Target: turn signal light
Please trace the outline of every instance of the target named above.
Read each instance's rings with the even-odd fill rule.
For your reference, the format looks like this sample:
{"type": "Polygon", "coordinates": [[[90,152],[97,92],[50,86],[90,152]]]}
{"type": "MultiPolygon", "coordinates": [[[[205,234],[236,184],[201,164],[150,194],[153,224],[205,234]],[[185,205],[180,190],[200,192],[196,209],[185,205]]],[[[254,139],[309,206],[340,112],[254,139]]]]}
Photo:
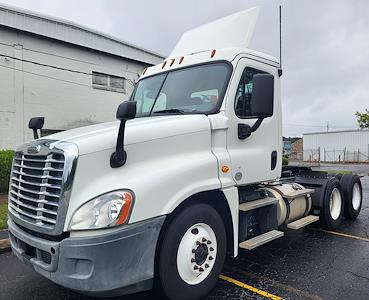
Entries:
{"type": "Polygon", "coordinates": [[[223,173],[227,173],[230,169],[228,166],[224,165],[223,167],[222,165],[222,171],[223,173]]]}

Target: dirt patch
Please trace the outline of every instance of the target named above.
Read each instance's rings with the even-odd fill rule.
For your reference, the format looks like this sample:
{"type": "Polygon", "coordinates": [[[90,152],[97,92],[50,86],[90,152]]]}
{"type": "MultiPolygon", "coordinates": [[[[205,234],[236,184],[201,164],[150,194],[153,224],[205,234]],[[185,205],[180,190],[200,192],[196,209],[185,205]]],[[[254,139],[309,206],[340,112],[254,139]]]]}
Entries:
{"type": "Polygon", "coordinates": [[[8,195],[6,194],[0,194],[0,204],[6,204],[8,201],[8,195]]]}

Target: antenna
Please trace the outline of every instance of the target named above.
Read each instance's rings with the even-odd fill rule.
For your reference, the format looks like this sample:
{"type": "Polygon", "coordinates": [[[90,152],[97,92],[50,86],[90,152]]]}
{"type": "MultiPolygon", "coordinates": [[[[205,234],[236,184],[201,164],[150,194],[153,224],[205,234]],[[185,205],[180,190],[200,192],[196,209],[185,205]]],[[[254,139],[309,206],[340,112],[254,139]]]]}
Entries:
{"type": "Polygon", "coordinates": [[[279,7],[279,50],[280,68],[278,69],[278,73],[279,77],[282,76],[282,9],[280,4],[279,7]]]}

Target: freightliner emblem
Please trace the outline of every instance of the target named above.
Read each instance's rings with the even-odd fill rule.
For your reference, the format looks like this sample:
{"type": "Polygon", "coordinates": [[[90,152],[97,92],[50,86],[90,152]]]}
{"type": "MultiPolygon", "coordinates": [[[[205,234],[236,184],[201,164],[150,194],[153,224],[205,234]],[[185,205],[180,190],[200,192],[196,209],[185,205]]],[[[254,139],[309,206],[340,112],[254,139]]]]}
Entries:
{"type": "Polygon", "coordinates": [[[41,146],[39,145],[35,146],[31,146],[27,148],[27,152],[31,154],[36,154],[40,152],[41,148],[41,146]]]}

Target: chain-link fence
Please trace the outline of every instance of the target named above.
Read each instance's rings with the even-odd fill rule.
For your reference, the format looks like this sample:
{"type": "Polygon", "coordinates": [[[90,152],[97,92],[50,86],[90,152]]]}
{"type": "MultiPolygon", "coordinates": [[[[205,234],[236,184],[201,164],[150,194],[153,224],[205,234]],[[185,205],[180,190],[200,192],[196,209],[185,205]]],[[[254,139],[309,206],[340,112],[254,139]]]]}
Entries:
{"type": "Polygon", "coordinates": [[[347,163],[369,163],[369,158],[368,154],[363,152],[359,150],[349,150],[345,149],[341,150],[327,150],[324,148],[318,148],[316,149],[304,149],[303,151],[295,152],[291,152],[288,160],[301,163],[307,163],[315,165],[319,165],[321,161],[322,162],[347,163]]]}
{"type": "Polygon", "coordinates": [[[341,150],[329,150],[323,149],[323,154],[322,161],[327,162],[367,162],[369,161],[368,154],[363,153],[359,150],[349,150],[345,149],[341,150]]]}

